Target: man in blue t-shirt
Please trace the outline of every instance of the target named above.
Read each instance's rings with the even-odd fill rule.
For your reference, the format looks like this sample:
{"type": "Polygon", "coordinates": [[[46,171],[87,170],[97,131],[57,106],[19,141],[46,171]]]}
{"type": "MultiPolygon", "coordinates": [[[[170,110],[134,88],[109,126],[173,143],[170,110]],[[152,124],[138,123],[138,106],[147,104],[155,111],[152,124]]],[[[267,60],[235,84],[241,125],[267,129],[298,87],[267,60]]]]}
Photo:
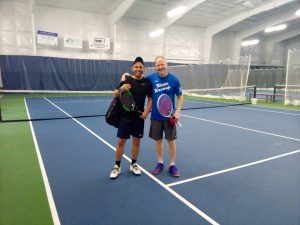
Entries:
{"type": "Polygon", "coordinates": [[[175,140],[177,137],[176,126],[172,126],[170,123],[170,119],[161,115],[158,110],[157,105],[157,101],[159,97],[163,94],[167,94],[171,99],[173,103],[174,109],[173,108],[174,113],[173,117],[177,123],[180,116],[180,111],[182,107],[183,101],[181,86],[180,82],[177,77],[167,71],[168,64],[163,56],[157,56],[155,59],[155,67],[157,72],[150,74],[147,78],[151,81],[152,85],[152,102],[151,123],[149,137],[155,140],[156,151],[157,155],[158,162],[155,168],[152,172],[155,175],[160,173],[164,169],[163,156],[163,132],[165,135],[165,139],[167,140],[169,148],[170,160],[169,172],[175,177],[179,177],[180,174],[175,164],[176,151],[176,147],[175,140]],[[175,111],[175,94],[177,97],[177,107],[175,111]]]}

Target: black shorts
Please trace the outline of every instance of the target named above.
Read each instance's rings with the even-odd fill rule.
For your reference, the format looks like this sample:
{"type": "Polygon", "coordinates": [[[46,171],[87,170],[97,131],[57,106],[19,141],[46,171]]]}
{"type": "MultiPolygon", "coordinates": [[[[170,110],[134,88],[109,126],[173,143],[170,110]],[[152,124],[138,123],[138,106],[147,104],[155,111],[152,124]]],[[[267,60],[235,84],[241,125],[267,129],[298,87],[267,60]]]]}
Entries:
{"type": "Polygon", "coordinates": [[[177,136],[176,126],[173,127],[170,122],[169,120],[165,121],[163,121],[151,120],[150,130],[149,133],[149,137],[155,140],[161,140],[163,137],[163,132],[165,135],[165,139],[168,140],[174,140],[178,137],[177,136]]]}
{"type": "Polygon", "coordinates": [[[142,138],[143,137],[144,127],[144,119],[136,117],[121,117],[117,134],[117,137],[121,139],[130,139],[130,135],[131,136],[138,138],[142,138]]]}

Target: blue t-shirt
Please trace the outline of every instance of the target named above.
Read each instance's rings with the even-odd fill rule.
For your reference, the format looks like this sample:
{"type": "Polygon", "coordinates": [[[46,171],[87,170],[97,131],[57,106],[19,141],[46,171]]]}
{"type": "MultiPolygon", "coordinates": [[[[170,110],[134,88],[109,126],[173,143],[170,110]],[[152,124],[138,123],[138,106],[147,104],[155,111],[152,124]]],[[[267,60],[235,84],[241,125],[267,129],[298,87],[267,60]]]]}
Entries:
{"type": "Polygon", "coordinates": [[[159,76],[159,72],[155,72],[146,77],[151,81],[152,85],[152,106],[151,119],[158,120],[168,120],[168,118],[161,116],[157,108],[157,101],[160,95],[165,94],[167,94],[171,99],[173,103],[174,111],[175,113],[175,95],[177,96],[181,96],[182,94],[181,86],[180,82],[177,77],[170,73],[168,73],[168,75],[164,77],[159,76]]]}

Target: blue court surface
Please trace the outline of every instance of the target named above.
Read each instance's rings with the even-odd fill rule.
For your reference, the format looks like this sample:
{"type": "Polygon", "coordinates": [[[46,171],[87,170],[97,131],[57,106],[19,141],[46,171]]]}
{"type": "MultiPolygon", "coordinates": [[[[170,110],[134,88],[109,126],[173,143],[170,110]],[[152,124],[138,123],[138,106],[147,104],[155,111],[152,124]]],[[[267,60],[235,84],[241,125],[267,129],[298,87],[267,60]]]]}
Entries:
{"type": "MultiPolygon", "coordinates": [[[[53,218],[54,224],[71,225],[196,225],[213,224],[236,225],[300,225],[300,111],[271,109],[249,105],[230,107],[212,108],[182,111],[181,119],[182,127],[178,127],[177,154],[177,165],[181,173],[179,178],[170,177],[166,168],[158,177],[150,174],[156,163],[154,140],[148,139],[149,119],[145,122],[145,134],[142,140],[138,163],[142,168],[143,172],[141,176],[136,177],[129,170],[131,154],[131,140],[127,141],[122,167],[122,174],[115,180],[110,180],[109,175],[115,160],[116,129],[106,124],[104,116],[73,119],[31,121],[33,135],[36,141],[36,147],[53,218]]],[[[67,104],[56,99],[49,99],[44,102],[49,111],[69,116],[79,108],[83,110],[96,108],[93,101],[84,104],[78,99],[67,104]]],[[[31,117],[38,112],[37,105],[33,99],[27,101],[28,111],[31,117]]],[[[164,160],[167,166],[169,160],[167,146],[165,142],[164,160]]],[[[105,111],[110,99],[106,99],[100,105],[105,111]]],[[[189,104],[189,99],[183,104],[189,104]]]]}

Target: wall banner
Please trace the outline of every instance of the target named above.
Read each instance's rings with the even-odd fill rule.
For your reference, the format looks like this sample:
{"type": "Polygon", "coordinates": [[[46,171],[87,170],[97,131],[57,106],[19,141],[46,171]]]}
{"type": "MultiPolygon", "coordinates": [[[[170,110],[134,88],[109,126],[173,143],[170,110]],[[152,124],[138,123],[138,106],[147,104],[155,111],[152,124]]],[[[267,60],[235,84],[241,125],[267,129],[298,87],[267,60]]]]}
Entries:
{"type": "Polygon", "coordinates": [[[79,37],[69,36],[65,36],[64,39],[64,45],[65,47],[74,48],[82,48],[82,39],[79,37]]]}
{"type": "Polygon", "coordinates": [[[37,33],[37,43],[39,44],[53,46],[57,46],[58,44],[58,33],[49,32],[43,31],[38,30],[37,33]]]}
{"type": "Polygon", "coordinates": [[[110,49],[110,38],[104,38],[92,37],[90,38],[89,39],[89,48],[92,49],[110,49]]]}

